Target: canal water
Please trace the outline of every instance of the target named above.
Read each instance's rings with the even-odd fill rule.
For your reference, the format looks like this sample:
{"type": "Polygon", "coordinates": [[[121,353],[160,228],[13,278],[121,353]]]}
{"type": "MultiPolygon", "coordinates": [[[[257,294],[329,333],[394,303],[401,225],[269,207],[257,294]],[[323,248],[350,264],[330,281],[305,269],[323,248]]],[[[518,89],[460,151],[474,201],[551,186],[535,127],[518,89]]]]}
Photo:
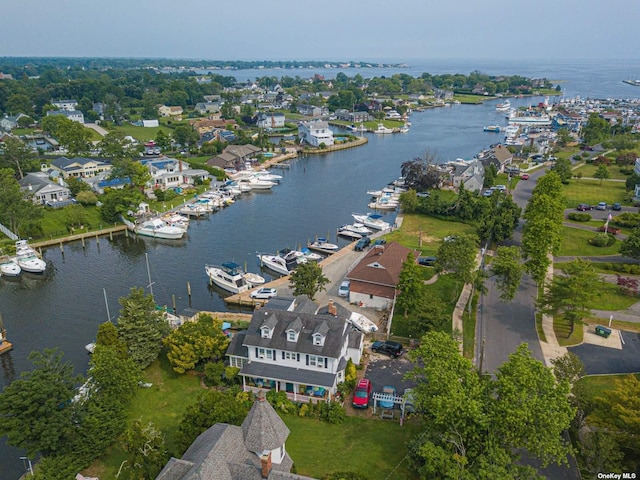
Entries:
{"type": "MultiPolygon", "coordinates": [[[[24,277],[18,281],[0,280],[0,308],[9,337],[16,347],[12,352],[0,357],[0,389],[18,377],[21,372],[32,367],[26,356],[33,350],[56,347],[63,351],[66,359],[75,365],[77,372],[84,373],[89,360],[84,346],[94,339],[97,326],[111,317],[116,319],[119,309],[118,298],[126,296],[132,287],[152,288],[157,303],[172,307],[174,299],[178,311],[188,307],[203,310],[219,311],[227,309],[220,291],[209,287],[204,264],[234,261],[255,272],[260,270],[256,252],[273,252],[285,247],[295,247],[319,236],[329,236],[334,242],[336,227],[353,221],[351,214],[366,212],[369,199],[366,190],[379,189],[398,177],[402,162],[422,157],[428,151],[442,161],[471,158],[482,149],[502,139],[501,134],[483,132],[483,125],[504,124],[503,114],[496,113],[494,101],[478,106],[458,105],[415,113],[411,117],[411,128],[407,134],[382,135],[366,134],[370,142],[361,147],[323,155],[311,155],[291,161],[291,169],[275,171],[284,177],[272,191],[245,194],[229,207],[203,220],[193,221],[186,240],[179,242],[162,241],[121,236],[87,241],[84,248],[80,242],[65,245],[64,253],[57,247],[44,250],[44,258],[49,264],[49,273],[43,278],[24,277]],[[188,284],[192,294],[188,298],[188,284]]],[[[0,440],[0,478],[14,479],[24,472],[20,450],[7,446],[0,440]]],[[[541,98],[511,100],[514,106],[537,103],[541,98]]],[[[619,70],[612,79],[619,81],[622,74],[619,70]]],[[[394,213],[386,213],[387,220],[392,220],[394,213]]]]}

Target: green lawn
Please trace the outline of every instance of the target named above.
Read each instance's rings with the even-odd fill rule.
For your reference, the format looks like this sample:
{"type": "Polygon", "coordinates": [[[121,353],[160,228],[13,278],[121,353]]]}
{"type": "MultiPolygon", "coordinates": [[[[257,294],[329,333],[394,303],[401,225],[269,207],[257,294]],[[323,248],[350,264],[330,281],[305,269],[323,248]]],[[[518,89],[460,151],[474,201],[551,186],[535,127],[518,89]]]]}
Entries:
{"type": "Polygon", "coordinates": [[[592,205],[604,201],[610,204],[618,202],[623,203],[626,195],[625,182],[603,181],[601,185],[600,180],[591,180],[583,179],[581,180],[571,180],[568,185],[563,185],[563,193],[566,199],[566,206],[569,208],[575,207],[581,203],[586,203],[592,205]]]}
{"type": "Polygon", "coordinates": [[[129,124],[118,126],[111,129],[114,130],[121,131],[130,136],[141,142],[147,142],[150,140],[155,139],[157,135],[160,130],[164,131],[165,134],[170,135],[172,134],[172,130],[167,127],[162,125],[158,127],[140,127],[129,124]]]}
{"type": "MultiPolygon", "coordinates": [[[[175,438],[178,426],[185,409],[194,402],[198,394],[203,391],[200,385],[200,378],[192,375],[183,375],[175,373],[170,366],[164,354],[144,372],[144,380],[153,383],[153,387],[146,389],[139,389],[129,410],[129,420],[140,419],[145,423],[152,422],[156,428],[162,431],[165,437],[165,443],[170,453],[175,452],[175,438]]],[[[95,476],[101,478],[116,478],[116,473],[125,456],[118,441],[107,454],[95,462],[90,469],[85,471],[85,475],[95,476]]]]}
{"type": "MultiPolygon", "coordinates": [[[[65,221],[66,213],[64,209],[55,209],[47,208],[41,223],[43,230],[43,238],[47,238],[65,236],[69,234],[65,221]]],[[[86,215],[86,223],[83,225],[91,230],[95,230],[112,225],[106,225],[100,216],[97,207],[89,205],[85,206],[76,205],[76,208],[82,208],[86,215]]],[[[78,230],[78,234],[86,230],[78,230]]],[[[39,237],[33,236],[34,240],[39,237]]]]}
{"type": "Polygon", "coordinates": [[[402,426],[396,421],[348,417],[343,424],[333,425],[318,420],[285,415],[284,420],[291,432],[286,445],[287,450],[294,461],[297,474],[320,478],[329,473],[340,471],[350,471],[358,473],[371,480],[383,480],[389,478],[418,479],[416,472],[409,469],[405,456],[407,452],[407,442],[420,432],[419,424],[407,422],[402,426]]]}
{"type": "Polygon", "coordinates": [[[557,340],[560,346],[570,346],[582,343],[584,335],[583,324],[575,324],[572,333],[570,322],[560,315],[556,315],[553,322],[554,330],[557,340]]]}
{"type": "Polygon", "coordinates": [[[615,255],[619,254],[620,244],[619,240],[609,247],[599,247],[593,246],[588,242],[598,233],[564,226],[562,230],[562,241],[558,256],[588,256],[611,255],[615,255]]]}
{"type": "MultiPolygon", "coordinates": [[[[594,176],[598,168],[599,167],[592,164],[584,164],[579,167],[573,170],[572,169],[573,175],[579,174],[581,173],[583,177],[594,177],[594,176]]],[[[610,175],[610,179],[620,179],[627,180],[628,176],[620,172],[620,167],[616,165],[612,165],[608,167],[608,169],[610,175]]]]}
{"type": "Polygon", "coordinates": [[[597,297],[592,297],[587,308],[594,309],[616,311],[621,310],[625,310],[638,301],[638,298],[629,296],[621,293],[618,286],[612,283],[604,283],[600,290],[600,295],[597,297]]]}
{"type": "Polygon", "coordinates": [[[469,308],[465,309],[463,316],[463,356],[466,358],[473,359],[475,351],[475,341],[476,319],[476,315],[479,296],[476,290],[473,296],[471,310],[471,314],[469,314],[469,308]]]}
{"type": "MultiPolygon", "coordinates": [[[[584,391],[589,397],[594,398],[601,396],[606,392],[612,390],[616,380],[626,377],[628,375],[590,375],[582,378],[577,382],[584,387],[584,391]]],[[[639,378],[640,378],[640,375],[635,375],[639,378]]]]}

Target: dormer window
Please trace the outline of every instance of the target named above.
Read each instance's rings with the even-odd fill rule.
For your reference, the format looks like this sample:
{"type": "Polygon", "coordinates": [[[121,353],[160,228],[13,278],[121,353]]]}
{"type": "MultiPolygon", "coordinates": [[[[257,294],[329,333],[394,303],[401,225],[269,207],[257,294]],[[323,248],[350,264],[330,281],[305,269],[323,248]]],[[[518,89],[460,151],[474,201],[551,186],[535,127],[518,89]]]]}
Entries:
{"type": "Polygon", "coordinates": [[[323,346],[324,344],[324,336],[320,334],[314,334],[312,338],[313,338],[313,345],[316,346],[323,346]]]}
{"type": "Polygon", "coordinates": [[[262,326],[264,327],[261,327],[261,337],[264,338],[271,338],[272,334],[272,329],[266,326],[262,326]]]}
{"type": "Polygon", "coordinates": [[[287,333],[287,341],[293,342],[297,342],[298,338],[298,332],[297,332],[294,330],[289,330],[285,333],[287,333]]]}

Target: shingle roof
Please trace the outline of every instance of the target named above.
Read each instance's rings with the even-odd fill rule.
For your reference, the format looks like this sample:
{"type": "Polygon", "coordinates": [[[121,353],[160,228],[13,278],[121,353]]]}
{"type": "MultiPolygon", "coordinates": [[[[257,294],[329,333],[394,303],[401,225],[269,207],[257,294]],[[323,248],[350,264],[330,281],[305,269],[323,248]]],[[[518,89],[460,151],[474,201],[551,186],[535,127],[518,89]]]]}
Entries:
{"type": "Polygon", "coordinates": [[[260,453],[278,448],[284,445],[288,436],[290,431],[266,399],[262,390],[241,426],[246,449],[252,452],[260,453]]]}
{"type": "Polygon", "coordinates": [[[401,271],[403,262],[407,259],[408,254],[412,253],[415,259],[419,256],[419,252],[412,250],[401,245],[396,242],[392,242],[382,247],[373,247],[347,276],[348,279],[353,280],[381,285],[394,287],[398,284],[400,271],[401,271]]]}

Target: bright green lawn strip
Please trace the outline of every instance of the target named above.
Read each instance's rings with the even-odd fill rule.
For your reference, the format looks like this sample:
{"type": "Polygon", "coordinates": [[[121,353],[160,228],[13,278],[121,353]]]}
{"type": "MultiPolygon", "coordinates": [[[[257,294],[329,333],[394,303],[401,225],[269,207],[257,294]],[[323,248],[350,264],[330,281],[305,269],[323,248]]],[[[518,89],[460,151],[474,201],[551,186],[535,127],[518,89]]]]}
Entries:
{"type": "Polygon", "coordinates": [[[602,201],[608,202],[606,204],[619,203],[623,203],[626,193],[624,182],[604,181],[600,185],[600,180],[591,180],[584,179],[580,180],[571,180],[568,185],[563,185],[563,191],[566,201],[567,208],[573,208],[582,203],[594,205],[602,201]]]}
{"type": "MultiPolygon", "coordinates": [[[[144,380],[153,383],[153,387],[146,389],[139,389],[129,409],[128,422],[140,418],[145,425],[150,422],[165,435],[165,443],[171,455],[176,455],[175,448],[175,440],[178,426],[186,407],[194,403],[196,398],[203,390],[200,384],[200,378],[192,375],[183,375],[175,373],[170,367],[165,355],[161,354],[160,360],[153,363],[144,373],[144,380]]],[[[101,471],[100,478],[116,478],[116,473],[125,456],[118,440],[107,454],[97,461],[88,472],[94,474],[101,471]]]]}
{"type": "MultiPolygon", "coordinates": [[[[614,270],[608,267],[611,265],[631,265],[633,264],[612,263],[592,262],[592,266],[597,273],[605,274],[614,275],[618,274],[622,276],[629,277],[629,276],[633,277],[638,276],[633,274],[614,270]]],[[[554,264],[554,269],[556,269],[564,271],[568,262],[558,262],[554,264]]]]}
{"type": "Polygon", "coordinates": [[[593,239],[597,232],[593,232],[564,226],[562,229],[562,241],[558,256],[590,256],[613,255],[619,254],[620,245],[619,241],[608,247],[596,247],[589,244],[589,240],[593,239]]]}
{"type": "Polygon", "coordinates": [[[464,104],[481,104],[485,101],[494,99],[497,97],[489,97],[473,95],[455,94],[454,95],[453,99],[458,101],[464,104]]]}
{"type": "Polygon", "coordinates": [[[405,458],[407,451],[407,444],[411,437],[419,434],[421,430],[418,424],[407,422],[402,427],[398,422],[347,416],[345,423],[334,425],[314,419],[285,415],[283,419],[291,432],[286,444],[288,452],[294,461],[297,473],[315,478],[321,478],[328,473],[340,471],[353,471],[373,480],[382,480],[388,478],[417,479],[416,473],[410,469],[405,458]],[[402,461],[397,471],[393,469],[402,461]]]}
{"type": "MultiPolygon", "coordinates": [[[[606,220],[590,220],[586,222],[579,222],[572,220],[568,219],[564,221],[569,224],[578,226],[583,225],[593,227],[593,232],[597,233],[599,228],[604,226],[606,220]]],[[[620,229],[620,233],[624,235],[628,235],[632,233],[632,229],[626,228],[614,227],[620,229]]],[[[610,226],[613,227],[613,222],[610,222],[610,226]]]]}
{"type": "Polygon", "coordinates": [[[147,142],[155,138],[160,130],[164,131],[164,133],[170,136],[173,131],[169,128],[164,126],[154,127],[140,127],[129,124],[123,125],[111,128],[114,130],[123,131],[127,135],[131,136],[137,140],[141,142],[147,142]]]}
{"type": "Polygon", "coordinates": [[[628,308],[638,301],[638,298],[629,296],[622,293],[617,285],[606,282],[600,288],[600,295],[596,297],[592,297],[588,305],[588,308],[592,309],[612,311],[624,310],[628,308]]]}
{"type": "MultiPolygon", "coordinates": [[[[590,375],[582,378],[577,382],[584,388],[583,392],[589,397],[593,399],[594,398],[603,396],[606,392],[610,391],[614,388],[616,380],[620,380],[628,375],[590,375]]],[[[640,378],[639,374],[635,375],[640,378]]]]}
{"type": "MultiPolygon", "coordinates": [[[[65,220],[66,212],[62,209],[55,209],[47,208],[41,222],[45,239],[46,238],[65,236],[69,234],[65,220]]],[[[87,216],[87,222],[83,225],[91,230],[97,230],[101,228],[111,227],[111,224],[106,225],[100,216],[97,206],[84,206],[76,205],[75,208],[83,208],[87,216]]],[[[87,230],[76,230],[77,234],[87,230]]]]}
{"type": "MultiPolygon", "coordinates": [[[[591,164],[584,164],[572,171],[574,175],[581,173],[583,177],[593,177],[598,169],[598,166],[591,164]]],[[[621,179],[625,180],[629,176],[620,172],[620,167],[613,165],[608,167],[608,171],[610,175],[610,179],[621,179]]]]}
{"type": "Polygon", "coordinates": [[[543,327],[542,326],[542,313],[540,312],[536,312],[535,314],[536,330],[540,341],[545,342],[547,341],[546,338],[543,327]]]}
{"type": "Polygon", "coordinates": [[[560,315],[556,315],[553,322],[554,330],[557,340],[560,346],[569,346],[581,344],[583,340],[583,324],[575,324],[572,332],[571,333],[570,322],[560,315]]]}
{"type": "Polygon", "coordinates": [[[468,307],[463,314],[463,356],[466,358],[473,359],[475,351],[475,342],[476,320],[477,307],[479,296],[476,290],[473,296],[471,309],[471,313],[470,315],[468,307]]]}
{"type": "Polygon", "coordinates": [[[464,233],[473,233],[475,230],[472,226],[458,222],[445,221],[419,214],[404,214],[401,228],[394,231],[386,235],[387,241],[395,241],[409,248],[419,250],[423,256],[435,255],[442,239],[447,236],[464,233]],[[421,235],[422,241],[422,246],[419,245],[419,239],[421,235]]]}

